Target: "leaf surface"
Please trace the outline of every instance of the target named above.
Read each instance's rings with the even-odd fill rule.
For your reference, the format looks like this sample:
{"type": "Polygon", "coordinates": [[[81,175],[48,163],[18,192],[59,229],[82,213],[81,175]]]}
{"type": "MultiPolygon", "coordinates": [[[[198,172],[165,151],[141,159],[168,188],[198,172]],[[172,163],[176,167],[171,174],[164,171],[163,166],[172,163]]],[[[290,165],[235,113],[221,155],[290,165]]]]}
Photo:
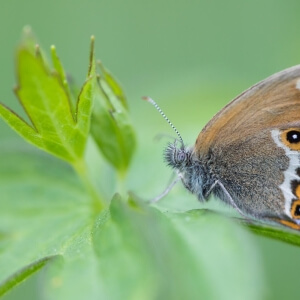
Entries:
{"type": "Polygon", "coordinates": [[[101,65],[103,76],[99,78],[97,88],[95,88],[94,98],[94,107],[91,124],[91,132],[95,141],[105,158],[122,174],[126,173],[136,147],[136,141],[135,134],[128,112],[124,94],[120,86],[119,85],[108,71],[101,65]]]}
{"type": "MultiPolygon", "coordinates": [[[[247,231],[227,219],[214,214],[198,211],[179,214],[166,214],[133,200],[126,202],[117,197],[113,199],[109,210],[95,216],[90,208],[88,196],[68,165],[39,152],[24,152],[8,150],[1,150],[0,179],[1,207],[0,212],[0,263],[1,267],[0,278],[2,285],[28,265],[46,257],[58,255],[63,259],[52,261],[44,271],[43,282],[45,299],[82,299],[82,295],[88,299],[183,299],[194,299],[201,296],[205,299],[224,299],[234,299],[244,293],[246,299],[261,299],[263,279],[262,281],[259,259],[251,237],[247,231]]],[[[13,279],[18,283],[18,276],[13,279]]]]}
{"type": "Polygon", "coordinates": [[[90,116],[92,111],[93,95],[93,91],[95,84],[95,67],[93,47],[93,39],[92,41],[90,61],[90,70],[86,81],[82,88],[78,98],[76,110],[72,107],[72,95],[69,88],[65,73],[53,47],[52,48],[52,57],[55,69],[55,72],[51,71],[38,46],[34,49],[32,39],[31,37],[18,47],[16,63],[17,69],[18,87],[14,90],[30,122],[26,122],[2,104],[0,107],[0,116],[27,141],[48,152],[58,157],[71,163],[82,159],[85,148],[90,126],[90,116]]]}

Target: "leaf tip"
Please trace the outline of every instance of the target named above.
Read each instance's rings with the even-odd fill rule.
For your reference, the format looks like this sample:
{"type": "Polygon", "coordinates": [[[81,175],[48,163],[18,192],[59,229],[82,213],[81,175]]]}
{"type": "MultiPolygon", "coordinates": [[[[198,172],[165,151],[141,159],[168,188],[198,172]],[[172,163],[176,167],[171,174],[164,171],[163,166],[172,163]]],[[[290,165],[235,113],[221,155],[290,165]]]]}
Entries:
{"type": "Polygon", "coordinates": [[[23,31],[24,35],[31,35],[32,33],[32,29],[30,25],[26,25],[23,27],[23,31]]]}
{"type": "Polygon", "coordinates": [[[37,56],[41,55],[41,49],[39,44],[35,44],[35,52],[37,56]]]}
{"type": "Polygon", "coordinates": [[[97,62],[96,62],[98,67],[99,67],[101,72],[105,74],[106,71],[103,64],[101,60],[97,60],[97,62]]]}
{"type": "Polygon", "coordinates": [[[95,47],[95,39],[94,35],[91,36],[90,53],[90,63],[88,72],[88,76],[96,75],[95,74],[96,69],[95,67],[94,49],[95,47]]]}
{"type": "Polygon", "coordinates": [[[27,25],[25,27],[24,25],[22,32],[21,41],[18,48],[21,49],[26,49],[31,52],[34,53],[35,49],[35,45],[37,42],[37,40],[35,36],[31,27],[32,26],[27,25]]]}
{"type": "Polygon", "coordinates": [[[52,59],[52,60],[54,63],[55,64],[57,59],[58,59],[55,45],[51,45],[50,48],[52,59]]]}
{"type": "Polygon", "coordinates": [[[95,44],[95,37],[93,34],[91,37],[90,51],[90,55],[94,58],[94,54],[95,44]]]}

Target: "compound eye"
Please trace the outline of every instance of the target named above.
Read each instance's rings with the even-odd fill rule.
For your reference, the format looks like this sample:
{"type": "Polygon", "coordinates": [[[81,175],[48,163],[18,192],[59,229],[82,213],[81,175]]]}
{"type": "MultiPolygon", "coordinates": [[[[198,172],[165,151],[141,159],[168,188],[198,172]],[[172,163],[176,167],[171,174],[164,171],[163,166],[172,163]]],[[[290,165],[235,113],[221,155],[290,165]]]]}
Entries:
{"type": "Polygon", "coordinates": [[[184,162],[186,157],[186,156],[185,152],[180,151],[177,155],[177,162],[180,163],[184,162]]]}

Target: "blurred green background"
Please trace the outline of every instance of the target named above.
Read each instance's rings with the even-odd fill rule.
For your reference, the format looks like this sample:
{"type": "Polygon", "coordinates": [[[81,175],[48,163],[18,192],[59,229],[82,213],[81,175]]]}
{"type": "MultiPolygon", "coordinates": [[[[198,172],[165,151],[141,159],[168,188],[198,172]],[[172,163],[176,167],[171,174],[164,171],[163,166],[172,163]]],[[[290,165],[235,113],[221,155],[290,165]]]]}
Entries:
{"type": "MultiPolygon", "coordinates": [[[[0,35],[1,39],[0,58],[1,71],[0,100],[18,110],[17,102],[11,90],[15,83],[14,70],[14,51],[24,25],[31,25],[42,45],[47,49],[51,44],[55,44],[63,64],[80,85],[84,80],[87,70],[89,39],[93,33],[96,37],[96,54],[120,81],[126,92],[132,116],[138,135],[138,150],[128,178],[128,188],[145,197],[153,197],[162,191],[168,182],[171,172],[163,163],[162,152],[166,139],[156,142],[154,138],[158,133],[174,134],[168,125],[150,105],[140,100],[142,95],[149,95],[156,100],[178,129],[187,143],[192,145],[202,127],[212,116],[235,96],[256,82],[276,72],[300,62],[300,2],[296,0],[281,1],[269,0],[258,1],[218,0],[214,1],[170,0],[151,1],[137,0],[84,1],[80,0],[24,1],[11,0],[1,2],[0,19],[0,35]]],[[[295,247],[265,238],[255,237],[255,242],[261,253],[261,262],[265,271],[267,299],[298,298],[298,271],[300,267],[300,249],[295,247]]],[[[168,209],[182,210],[201,206],[179,185],[173,192],[172,196],[163,200],[161,205],[168,209]],[[178,198],[183,195],[188,203],[169,203],[175,194],[178,198]]],[[[30,296],[36,285],[34,278],[5,297],[7,299],[24,299],[25,292],[30,296]]],[[[2,145],[16,140],[21,146],[26,144],[1,121],[0,126],[0,136],[2,145]]],[[[224,209],[222,205],[213,203],[217,209],[224,209]]]]}

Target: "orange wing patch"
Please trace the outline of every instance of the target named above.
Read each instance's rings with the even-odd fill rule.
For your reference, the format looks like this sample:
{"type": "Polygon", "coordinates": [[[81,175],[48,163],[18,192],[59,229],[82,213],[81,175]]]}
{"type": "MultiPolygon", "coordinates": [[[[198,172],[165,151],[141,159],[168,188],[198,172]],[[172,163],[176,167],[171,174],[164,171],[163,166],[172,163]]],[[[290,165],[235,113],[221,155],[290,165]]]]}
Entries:
{"type": "Polygon", "coordinates": [[[292,203],[290,212],[293,219],[300,219],[300,183],[296,181],[294,181],[294,185],[296,183],[298,184],[293,188],[293,192],[297,198],[295,200],[294,199],[292,203]]]}
{"type": "MultiPolygon", "coordinates": [[[[291,217],[295,220],[300,220],[300,182],[295,180],[293,181],[292,182],[292,186],[293,194],[295,195],[295,199],[292,200],[292,204],[290,210],[291,217]]],[[[295,222],[287,220],[275,219],[275,220],[283,225],[296,230],[300,230],[300,224],[298,224],[295,222]]]]}
{"type": "Polygon", "coordinates": [[[284,220],[275,220],[277,221],[283,225],[296,230],[300,230],[300,225],[297,224],[290,221],[284,220]]]}
{"type": "Polygon", "coordinates": [[[291,215],[293,219],[300,219],[300,199],[296,199],[298,200],[293,201],[291,208],[291,215]]]}

